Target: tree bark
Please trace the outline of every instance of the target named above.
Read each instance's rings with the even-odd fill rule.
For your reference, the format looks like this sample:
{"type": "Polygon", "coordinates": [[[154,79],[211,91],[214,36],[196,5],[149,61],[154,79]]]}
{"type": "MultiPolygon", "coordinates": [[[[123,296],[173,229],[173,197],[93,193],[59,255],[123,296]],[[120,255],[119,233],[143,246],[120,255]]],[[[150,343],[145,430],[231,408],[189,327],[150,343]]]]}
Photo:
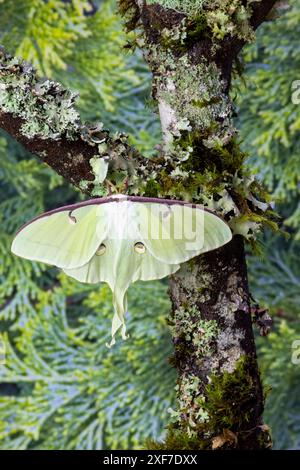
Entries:
{"type": "Polygon", "coordinates": [[[170,362],[178,369],[178,408],[175,413],[175,418],[169,432],[172,446],[180,445],[184,434],[188,434],[190,438],[190,445],[200,449],[218,448],[251,449],[269,447],[271,442],[267,427],[263,425],[264,397],[257,362],[252,326],[246,264],[242,237],[236,235],[229,244],[213,252],[202,255],[186,265],[171,278],[170,291],[173,308],[170,322],[173,335],[174,355],[170,362]]]}

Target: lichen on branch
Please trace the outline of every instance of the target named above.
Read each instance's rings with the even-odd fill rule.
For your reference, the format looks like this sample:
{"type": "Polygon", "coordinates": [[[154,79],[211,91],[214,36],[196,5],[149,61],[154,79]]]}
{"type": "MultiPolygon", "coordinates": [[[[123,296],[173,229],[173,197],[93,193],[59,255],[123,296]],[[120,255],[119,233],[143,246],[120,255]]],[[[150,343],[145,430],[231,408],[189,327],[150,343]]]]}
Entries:
{"type": "Polygon", "coordinates": [[[99,196],[107,193],[110,186],[103,184],[106,178],[120,189],[131,184],[130,180],[135,172],[135,168],[140,161],[147,162],[129,143],[127,135],[117,132],[112,134],[104,128],[102,123],[90,124],[81,122],[79,114],[75,106],[77,95],[53,80],[40,78],[32,66],[18,58],[12,57],[1,47],[0,52],[0,126],[13,136],[30,151],[38,156],[58,173],[68,180],[82,191],[93,196],[99,196]],[[107,165],[107,172],[100,171],[100,166],[94,163],[97,158],[107,165]]]}
{"type": "Polygon", "coordinates": [[[239,0],[148,0],[147,5],[161,5],[162,7],[175,10],[187,16],[188,19],[196,22],[200,25],[201,23],[203,34],[206,30],[216,39],[222,39],[226,36],[235,36],[246,41],[251,41],[254,37],[254,30],[251,24],[251,19],[253,11],[253,4],[260,2],[260,0],[251,0],[246,3],[239,0]]]}

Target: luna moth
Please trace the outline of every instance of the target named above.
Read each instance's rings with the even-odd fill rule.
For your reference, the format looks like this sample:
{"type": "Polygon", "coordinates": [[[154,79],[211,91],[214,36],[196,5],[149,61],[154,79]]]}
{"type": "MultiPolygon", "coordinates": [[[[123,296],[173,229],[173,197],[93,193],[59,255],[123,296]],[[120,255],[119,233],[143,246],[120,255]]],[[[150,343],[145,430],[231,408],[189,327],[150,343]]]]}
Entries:
{"type": "Polygon", "coordinates": [[[218,248],[230,241],[232,237],[230,228],[220,217],[200,206],[180,201],[132,196],[117,195],[104,198],[92,199],[78,204],[66,206],[41,214],[23,226],[14,238],[11,249],[14,254],[30,260],[42,262],[59,267],[68,275],[81,282],[96,284],[105,281],[113,292],[114,313],[111,330],[112,338],[110,345],[114,345],[116,332],[121,329],[122,339],[126,339],[125,313],[127,309],[127,291],[131,283],[140,280],[144,281],[160,279],[176,272],[184,262],[202,253],[218,248]]]}

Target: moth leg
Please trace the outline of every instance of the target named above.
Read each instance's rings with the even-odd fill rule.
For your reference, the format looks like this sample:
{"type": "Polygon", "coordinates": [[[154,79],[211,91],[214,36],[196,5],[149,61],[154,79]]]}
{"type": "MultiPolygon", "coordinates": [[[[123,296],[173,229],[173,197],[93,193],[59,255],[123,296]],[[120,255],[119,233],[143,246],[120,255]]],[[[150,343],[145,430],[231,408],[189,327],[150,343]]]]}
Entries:
{"type": "Polygon", "coordinates": [[[125,190],[126,192],[128,190],[129,184],[129,180],[128,176],[127,176],[124,182],[125,190]]]}
{"type": "Polygon", "coordinates": [[[106,179],[105,182],[108,192],[109,196],[111,196],[114,192],[116,193],[118,192],[117,189],[114,184],[110,181],[106,179]]]}

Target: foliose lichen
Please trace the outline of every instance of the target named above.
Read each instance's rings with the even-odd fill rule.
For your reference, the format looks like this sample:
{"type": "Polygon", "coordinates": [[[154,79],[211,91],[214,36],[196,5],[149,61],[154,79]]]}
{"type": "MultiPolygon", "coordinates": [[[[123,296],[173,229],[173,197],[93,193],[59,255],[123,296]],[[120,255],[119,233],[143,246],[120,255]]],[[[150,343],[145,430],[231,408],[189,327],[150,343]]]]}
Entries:
{"type": "Polygon", "coordinates": [[[196,65],[192,65],[189,60],[187,55],[184,55],[177,60],[175,69],[170,66],[170,61],[161,60],[160,72],[154,80],[154,86],[157,87],[157,99],[166,101],[177,114],[177,121],[184,120],[189,127],[191,131],[196,129],[201,130],[209,129],[214,127],[214,132],[215,138],[222,140],[224,131],[227,133],[230,125],[231,125],[232,107],[228,97],[224,92],[224,86],[219,71],[214,63],[209,64],[204,62],[196,65]]]}
{"type": "Polygon", "coordinates": [[[160,4],[161,6],[179,11],[189,16],[194,16],[195,14],[199,14],[203,9],[204,6],[207,1],[208,0],[148,0],[147,4],[160,4]]]}
{"type": "Polygon", "coordinates": [[[11,57],[0,50],[0,86],[1,90],[0,99],[0,108],[3,112],[10,113],[21,118],[24,121],[21,127],[21,131],[26,137],[31,138],[38,135],[40,137],[45,139],[49,138],[56,139],[65,134],[71,138],[78,129],[79,121],[79,115],[74,106],[77,96],[76,94],[64,88],[59,84],[48,79],[38,80],[32,67],[19,59],[11,57]]]}
{"type": "MultiPolygon", "coordinates": [[[[222,41],[226,36],[235,37],[248,42],[254,40],[254,31],[251,22],[251,18],[254,4],[261,0],[251,0],[246,4],[241,0],[147,0],[147,6],[158,6],[166,9],[170,9],[184,15],[182,21],[187,18],[189,22],[189,30],[186,36],[187,43],[192,36],[198,39],[211,36],[214,41],[214,47],[216,50],[219,46],[218,42],[222,41]]],[[[130,30],[134,29],[139,22],[140,16],[140,12],[136,2],[129,0],[119,0],[120,11],[127,19],[127,24],[130,30]]],[[[173,29],[173,24],[169,29],[173,29]]]]}
{"type": "MultiPolygon", "coordinates": [[[[169,323],[173,338],[180,335],[182,340],[190,345],[193,349],[197,358],[199,359],[211,353],[211,346],[213,341],[218,337],[219,329],[216,320],[206,320],[200,319],[196,322],[194,317],[199,318],[199,310],[194,306],[189,309],[185,309],[182,307],[175,311],[169,323]]],[[[176,350],[176,344],[175,346],[175,352],[176,350]]]]}
{"type": "Polygon", "coordinates": [[[171,408],[168,410],[171,416],[171,421],[174,426],[181,426],[182,419],[186,423],[185,430],[190,437],[196,435],[196,429],[198,424],[207,423],[210,417],[204,407],[205,397],[200,391],[200,378],[195,375],[188,375],[181,379],[175,388],[177,395],[177,407],[176,411],[171,408]]]}
{"type": "MultiPolygon", "coordinates": [[[[69,141],[83,141],[95,150],[93,157],[89,160],[92,178],[85,179],[77,183],[80,189],[94,196],[104,195],[107,191],[103,183],[107,175],[113,180],[112,184],[116,186],[116,191],[124,189],[124,180],[129,187],[131,183],[130,179],[135,175],[135,157],[141,159],[140,153],[128,144],[128,136],[122,133],[115,133],[111,136],[109,131],[103,128],[102,122],[94,124],[82,123],[75,106],[77,94],[65,88],[58,83],[51,80],[39,78],[33,67],[20,59],[13,57],[6,53],[4,49],[0,47],[0,113],[10,114],[15,118],[19,118],[19,133],[31,141],[36,138],[45,140],[58,141],[65,139],[69,141]]],[[[86,156],[82,152],[82,144],[77,152],[67,154],[67,158],[62,165],[65,170],[83,163],[86,156]]],[[[47,150],[42,150],[38,152],[41,158],[47,158],[47,150]]]]}

